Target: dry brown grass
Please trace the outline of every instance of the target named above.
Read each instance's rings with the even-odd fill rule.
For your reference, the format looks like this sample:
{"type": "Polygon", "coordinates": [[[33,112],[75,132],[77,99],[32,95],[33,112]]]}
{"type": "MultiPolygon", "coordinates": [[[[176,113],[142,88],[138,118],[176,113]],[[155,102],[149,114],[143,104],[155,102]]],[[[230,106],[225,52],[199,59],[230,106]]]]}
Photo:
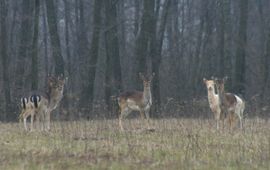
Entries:
{"type": "Polygon", "coordinates": [[[246,120],[244,131],[237,129],[233,132],[226,130],[216,131],[214,120],[184,119],[160,119],[151,121],[152,130],[146,130],[146,122],[143,122],[139,119],[124,120],[124,126],[127,130],[123,133],[119,132],[116,120],[103,120],[64,122],[53,122],[52,127],[52,131],[48,133],[34,132],[30,133],[24,132],[22,125],[17,123],[9,124],[0,123],[0,169],[105,169],[269,169],[270,165],[270,123],[264,121],[260,119],[254,119],[246,120]]]}

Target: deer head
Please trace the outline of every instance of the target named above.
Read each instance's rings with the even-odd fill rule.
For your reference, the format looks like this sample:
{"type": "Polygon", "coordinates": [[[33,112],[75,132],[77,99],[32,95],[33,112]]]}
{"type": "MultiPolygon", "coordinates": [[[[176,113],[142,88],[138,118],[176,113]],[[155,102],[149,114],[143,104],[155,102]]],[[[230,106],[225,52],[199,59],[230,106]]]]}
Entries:
{"type": "Polygon", "coordinates": [[[146,76],[141,73],[139,73],[140,78],[143,82],[144,87],[150,87],[152,80],[155,75],[155,73],[153,73],[149,76],[146,76]]]}
{"type": "Polygon", "coordinates": [[[224,92],[224,85],[228,78],[227,76],[222,79],[216,78],[215,77],[214,81],[217,87],[217,88],[220,92],[224,92]]]}
{"type": "Polygon", "coordinates": [[[215,84],[214,80],[208,80],[205,78],[203,78],[203,81],[206,86],[208,91],[210,92],[214,92],[215,84]]]}
{"type": "Polygon", "coordinates": [[[66,79],[67,78],[63,78],[65,77],[61,74],[61,75],[57,77],[53,76],[49,76],[48,79],[48,83],[49,91],[60,92],[60,94],[63,90],[66,79]]]}

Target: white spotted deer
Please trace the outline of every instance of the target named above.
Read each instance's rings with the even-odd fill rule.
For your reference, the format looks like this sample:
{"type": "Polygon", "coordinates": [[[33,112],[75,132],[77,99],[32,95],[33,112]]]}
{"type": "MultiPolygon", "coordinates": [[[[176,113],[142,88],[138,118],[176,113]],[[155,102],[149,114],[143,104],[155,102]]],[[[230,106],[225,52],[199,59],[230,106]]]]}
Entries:
{"type": "Polygon", "coordinates": [[[210,108],[214,115],[214,117],[216,121],[216,127],[218,131],[219,128],[220,114],[221,112],[219,102],[219,98],[218,94],[215,93],[215,84],[214,80],[208,80],[204,78],[203,79],[203,80],[207,88],[208,98],[208,100],[210,108]]]}
{"type": "MultiPolygon", "coordinates": [[[[45,96],[41,96],[41,99],[40,104],[37,109],[37,120],[39,121],[40,119],[45,122],[45,130],[49,131],[50,129],[50,120],[51,112],[56,109],[60,102],[63,97],[63,92],[65,83],[65,79],[62,75],[57,77],[51,76],[48,79],[48,91],[47,91],[45,96]]],[[[41,126],[42,130],[43,128],[43,123],[41,126]]]]}
{"type": "MultiPolygon", "coordinates": [[[[26,120],[31,114],[31,129],[33,129],[33,124],[34,116],[35,114],[38,126],[42,126],[41,127],[41,130],[44,130],[44,123],[45,125],[45,130],[49,131],[50,129],[50,115],[53,110],[55,110],[61,100],[63,96],[64,85],[65,83],[65,79],[62,75],[57,77],[51,76],[48,77],[48,88],[45,94],[43,95],[32,95],[38,97],[32,99],[33,102],[29,101],[26,108],[22,107],[22,111],[20,115],[24,120],[24,121],[26,125],[26,120]],[[40,125],[40,121],[42,121],[42,124],[40,125]]],[[[22,101],[26,101],[26,97],[25,99],[24,97],[22,101]]]]}
{"type": "Polygon", "coordinates": [[[227,77],[225,77],[222,79],[215,78],[215,81],[214,79],[217,88],[219,99],[221,114],[224,114],[225,117],[228,118],[230,129],[232,129],[234,122],[235,117],[239,117],[238,118],[240,122],[240,127],[242,130],[243,126],[242,121],[243,117],[243,113],[245,108],[245,103],[243,99],[236,95],[231,93],[226,93],[224,87],[224,85],[227,79],[227,77]]]}
{"type": "Polygon", "coordinates": [[[139,73],[139,75],[143,82],[143,91],[137,91],[135,90],[131,91],[127,91],[120,94],[118,98],[118,102],[120,109],[119,122],[119,126],[122,131],[124,130],[122,124],[122,119],[128,115],[129,115],[131,111],[139,111],[141,115],[141,117],[143,120],[146,116],[148,128],[149,128],[149,113],[152,103],[151,86],[151,82],[155,74],[154,73],[150,76],[144,76],[143,74],[139,73]]]}

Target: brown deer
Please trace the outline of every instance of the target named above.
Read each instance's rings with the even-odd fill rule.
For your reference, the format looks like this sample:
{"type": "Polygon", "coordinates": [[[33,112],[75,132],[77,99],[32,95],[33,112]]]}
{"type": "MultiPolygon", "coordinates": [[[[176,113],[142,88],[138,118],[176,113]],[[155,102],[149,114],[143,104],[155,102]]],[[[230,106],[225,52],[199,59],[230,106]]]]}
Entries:
{"type": "MultiPolygon", "coordinates": [[[[43,121],[41,125],[41,130],[44,130],[44,121],[45,123],[45,130],[50,130],[50,115],[53,110],[57,107],[63,96],[63,91],[65,82],[65,78],[62,75],[58,77],[50,76],[48,78],[48,89],[44,95],[32,95],[32,96],[32,100],[30,96],[31,101],[26,104],[25,110],[23,106],[22,111],[20,115],[24,120],[26,129],[27,130],[26,124],[26,120],[31,114],[31,130],[33,129],[33,125],[34,115],[36,115],[36,120],[39,127],[40,121],[43,121]]],[[[25,98],[21,101],[27,101],[26,100],[26,98],[25,98]]],[[[24,106],[23,102],[22,103],[24,106]]]]}
{"type": "Polygon", "coordinates": [[[139,111],[141,115],[141,118],[144,119],[146,115],[148,128],[149,128],[149,113],[152,103],[151,87],[151,83],[152,79],[155,74],[154,73],[150,76],[144,76],[143,74],[139,73],[139,75],[143,82],[143,87],[144,87],[143,91],[127,91],[120,94],[118,98],[118,102],[120,109],[119,122],[119,126],[122,131],[124,130],[122,124],[122,119],[128,115],[129,115],[131,111],[139,111]]]}
{"type": "Polygon", "coordinates": [[[218,94],[219,98],[219,102],[221,111],[221,114],[224,114],[225,117],[228,118],[230,129],[232,129],[235,117],[237,116],[239,119],[240,123],[240,127],[242,130],[243,126],[242,123],[244,108],[245,110],[245,102],[241,98],[234,94],[230,93],[225,93],[224,86],[225,83],[227,79],[227,77],[225,77],[222,79],[215,78],[215,80],[214,80],[217,87],[218,94]]]}
{"type": "Polygon", "coordinates": [[[219,102],[219,98],[218,94],[215,93],[215,84],[214,80],[208,80],[204,78],[203,79],[203,80],[207,88],[208,96],[208,100],[210,108],[214,115],[214,117],[216,121],[216,126],[217,130],[219,129],[220,113],[221,112],[219,102]]]}

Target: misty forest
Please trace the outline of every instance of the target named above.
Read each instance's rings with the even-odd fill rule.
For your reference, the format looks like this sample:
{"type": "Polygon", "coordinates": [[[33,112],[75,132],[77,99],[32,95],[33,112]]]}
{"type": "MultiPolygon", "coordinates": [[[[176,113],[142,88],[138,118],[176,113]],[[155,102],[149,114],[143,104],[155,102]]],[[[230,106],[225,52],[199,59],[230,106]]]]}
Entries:
{"type": "Polygon", "coordinates": [[[5,121],[15,121],[18,115],[20,98],[32,91],[44,91],[46,84],[46,77],[51,74],[56,75],[62,74],[68,78],[60,108],[54,114],[59,120],[98,117],[117,117],[117,104],[114,100],[119,93],[128,89],[143,90],[143,85],[139,77],[139,72],[147,74],[155,73],[152,85],[153,106],[151,110],[151,117],[177,116],[189,116],[204,117],[210,115],[207,100],[207,91],[203,82],[203,78],[220,77],[228,76],[228,80],[225,86],[226,90],[239,95],[244,98],[247,103],[247,116],[267,116],[269,111],[270,77],[269,61],[270,51],[270,2],[266,0],[236,0],[135,0],[60,0],[56,1],[50,0],[1,0],[1,8],[0,61],[1,65],[0,84],[0,120],[5,121]]]}

